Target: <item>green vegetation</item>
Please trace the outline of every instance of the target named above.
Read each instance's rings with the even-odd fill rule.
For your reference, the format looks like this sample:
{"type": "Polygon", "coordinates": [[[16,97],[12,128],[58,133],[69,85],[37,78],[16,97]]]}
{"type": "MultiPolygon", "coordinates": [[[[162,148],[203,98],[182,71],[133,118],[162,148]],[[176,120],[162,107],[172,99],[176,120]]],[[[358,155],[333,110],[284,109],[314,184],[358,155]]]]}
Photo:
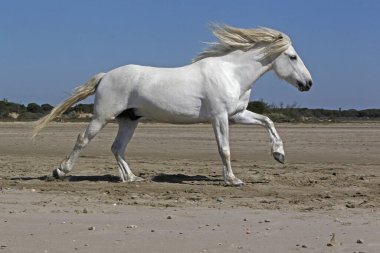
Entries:
{"type": "MultiPolygon", "coordinates": [[[[26,105],[10,102],[6,99],[3,99],[0,103],[0,121],[32,121],[36,120],[49,113],[54,107],[49,104],[45,104],[39,105],[35,103],[30,103],[26,105]]],[[[68,110],[62,117],[61,120],[70,121],[83,120],[88,120],[91,116],[93,105],[91,104],[77,104],[77,105],[68,110]]]]}
{"type": "Polygon", "coordinates": [[[266,115],[270,118],[275,122],[336,122],[359,121],[363,121],[380,120],[380,109],[375,109],[357,110],[353,109],[347,110],[343,110],[339,108],[338,110],[318,109],[314,109],[304,108],[297,106],[297,104],[289,105],[285,106],[281,104],[278,106],[274,105],[270,105],[262,101],[254,101],[250,102],[247,109],[254,112],[266,115]]]}
{"type": "MultiPolygon", "coordinates": [[[[281,104],[278,106],[269,104],[263,101],[251,101],[248,106],[247,109],[254,112],[265,115],[272,119],[275,122],[336,122],[359,121],[371,121],[380,120],[380,109],[354,110],[356,109],[344,110],[339,109],[337,110],[317,109],[301,108],[295,104],[285,106],[281,104]]],[[[10,102],[4,98],[0,103],[0,121],[31,121],[36,120],[50,112],[53,106],[46,104],[39,105],[35,103],[31,103],[24,105],[10,102]]],[[[85,121],[89,119],[93,110],[93,104],[77,104],[66,112],[59,120],[68,121],[85,121]]]]}

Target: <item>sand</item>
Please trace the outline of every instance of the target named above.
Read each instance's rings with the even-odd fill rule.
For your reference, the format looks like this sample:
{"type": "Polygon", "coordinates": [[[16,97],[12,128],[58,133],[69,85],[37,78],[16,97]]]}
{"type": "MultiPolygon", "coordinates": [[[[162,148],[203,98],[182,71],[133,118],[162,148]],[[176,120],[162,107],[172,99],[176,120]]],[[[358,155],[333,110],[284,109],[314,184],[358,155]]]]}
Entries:
{"type": "Polygon", "coordinates": [[[284,142],[286,153],[286,164],[282,165],[275,162],[270,153],[269,137],[263,128],[252,126],[231,126],[230,137],[233,169],[236,175],[246,183],[241,187],[226,187],[221,176],[221,166],[211,126],[206,124],[190,125],[140,124],[127,150],[127,159],[135,174],[144,178],[145,182],[126,184],[120,183],[115,161],[110,149],[117,130],[116,124],[109,124],[90,144],[82,154],[74,170],[63,180],[51,180],[51,172],[70,151],[75,142],[77,134],[85,127],[85,123],[53,123],[40,134],[34,142],[30,140],[32,123],[0,123],[0,252],[251,252],[380,252],[380,123],[314,124],[277,124],[277,128],[284,142]],[[336,241],[329,242],[334,232],[336,241]]]}

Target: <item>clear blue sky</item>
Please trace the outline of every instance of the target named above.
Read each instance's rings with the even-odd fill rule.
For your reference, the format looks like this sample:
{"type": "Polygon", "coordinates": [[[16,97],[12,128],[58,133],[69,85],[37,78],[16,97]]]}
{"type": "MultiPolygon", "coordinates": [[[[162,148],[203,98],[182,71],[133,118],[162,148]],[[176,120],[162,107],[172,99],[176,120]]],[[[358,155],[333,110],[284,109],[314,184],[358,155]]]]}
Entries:
{"type": "Polygon", "coordinates": [[[380,108],[380,1],[372,0],[316,0],[312,1],[296,0],[263,0],[259,1],[251,0],[166,0],[64,0],[0,0],[0,98],[25,104],[31,102],[56,104],[63,99],[78,85],[85,81],[95,73],[131,63],[167,67],[188,64],[195,55],[205,47],[201,42],[215,41],[208,28],[209,23],[222,23],[246,28],[260,26],[271,27],[286,33],[292,38],[294,46],[308,67],[314,79],[314,87],[307,93],[300,93],[293,87],[269,73],[256,83],[251,96],[253,100],[262,99],[269,102],[288,104],[296,103],[301,106],[315,108],[349,109],[380,108]]]}

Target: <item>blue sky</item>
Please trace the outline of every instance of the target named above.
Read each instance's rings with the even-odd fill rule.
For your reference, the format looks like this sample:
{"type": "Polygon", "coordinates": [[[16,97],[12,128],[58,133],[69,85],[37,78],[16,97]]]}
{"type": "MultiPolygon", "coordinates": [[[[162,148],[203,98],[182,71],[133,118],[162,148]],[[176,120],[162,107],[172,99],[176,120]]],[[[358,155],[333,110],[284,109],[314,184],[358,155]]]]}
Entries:
{"type": "Polygon", "coordinates": [[[311,1],[295,0],[284,1],[224,0],[137,0],[133,1],[109,0],[23,0],[1,0],[0,5],[0,98],[25,104],[31,102],[56,104],[63,99],[76,87],[97,72],[106,71],[128,63],[168,67],[184,65],[190,63],[191,59],[206,46],[201,42],[215,41],[208,28],[210,23],[222,23],[246,28],[260,26],[271,27],[284,32],[290,36],[296,49],[312,74],[314,81],[313,88],[307,93],[300,93],[293,87],[269,73],[255,84],[251,96],[253,100],[262,99],[270,103],[297,104],[303,107],[336,109],[340,107],[346,109],[380,108],[380,1],[326,0],[311,1]]]}

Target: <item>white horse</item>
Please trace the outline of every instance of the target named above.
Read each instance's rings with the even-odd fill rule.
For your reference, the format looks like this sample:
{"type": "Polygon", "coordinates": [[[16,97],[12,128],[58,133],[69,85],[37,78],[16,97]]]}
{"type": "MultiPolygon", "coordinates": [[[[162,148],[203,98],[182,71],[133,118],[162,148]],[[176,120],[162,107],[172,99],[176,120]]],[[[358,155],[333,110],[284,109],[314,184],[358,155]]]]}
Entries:
{"type": "Polygon", "coordinates": [[[272,143],[272,154],[277,161],[284,163],[285,155],[282,141],[275,128],[273,123],[268,117],[245,110],[248,104],[252,86],[255,81],[268,71],[273,70],[279,78],[286,80],[301,91],[308,91],[312,85],[311,75],[292,46],[289,37],[282,33],[268,28],[242,29],[229,26],[213,26],[213,32],[218,41],[196,57],[191,64],[176,68],[162,68],[134,65],[128,65],[117,68],[105,73],[99,73],[82,86],[76,89],[73,95],[53,109],[50,114],[39,120],[34,130],[34,136],[51,121],[60,115],[75,103],[95,93],[94,115],[86,130],[80,134],[72,151],[62,163],[52,172],[54,177],[61,178],[71,171],[80,152],[101,129],[112,119],[116,119],[119,125],[119,130],[111,149],[116,158],[122,182],[131,182],[144,180],[133,174],[124,157],[126,148],[141,118],[147,118],[161,122],[187,124],[205,122],[211,122],[215,134],[219,152],[223,163],[223,174],[225,183],[229,185],[240,185],[244,183],[234,175],[230,162],[229,131],[229,123],[261,125],[267,129],[272,143]]]}

